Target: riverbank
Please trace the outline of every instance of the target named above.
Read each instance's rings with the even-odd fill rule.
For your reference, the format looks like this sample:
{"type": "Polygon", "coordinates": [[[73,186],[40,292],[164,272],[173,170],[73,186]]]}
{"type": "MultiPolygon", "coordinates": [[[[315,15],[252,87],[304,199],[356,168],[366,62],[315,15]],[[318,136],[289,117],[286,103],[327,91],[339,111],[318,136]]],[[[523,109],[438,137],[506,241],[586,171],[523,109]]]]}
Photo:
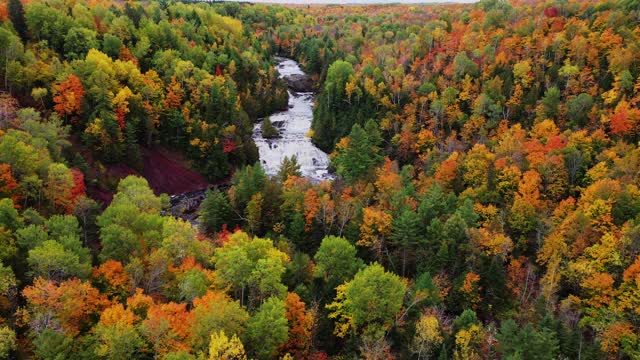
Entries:
{"type": "MultiPolygon", "coordinates": [[[[276,56],[277,66],[280,76],[288,85],[289,104],[287,109],[270,115],[271,122],[278,130],[279,134],[277,138],[269,139],[262,138],[261,127],[262,118],[254,126],[253,138],[259,151],[261,163],[267,174],[271,176],[277,174],[283,159],[289,157],[296,156],[303,176],[307,177],[314,181],[320,181],[334,178],[328,171],[329,160],[328,155],[315,146],[307,136],[311,126],[315,97],[313,81],[303,72],[298,63],[291,59],[276,56]]],[[[172,195],[170,207],[164,213],[189,221],[197,226],[198,210],[207,190],[206,186],[202,188],[172,195]]],[[[227,183],[219,183],[211,186],[222,188],[228,187],[227,183]]]]}

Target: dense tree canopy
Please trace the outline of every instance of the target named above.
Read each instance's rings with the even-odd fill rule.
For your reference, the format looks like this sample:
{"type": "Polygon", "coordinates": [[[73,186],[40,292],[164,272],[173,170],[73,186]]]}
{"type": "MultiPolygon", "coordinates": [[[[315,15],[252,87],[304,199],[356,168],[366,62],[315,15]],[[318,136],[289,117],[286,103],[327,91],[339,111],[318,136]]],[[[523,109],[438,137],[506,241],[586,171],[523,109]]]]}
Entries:
{"type": "Polygon", "coordinates": [[[73,359],[486,359],[634,359],[640,357],[640,15],[637,1],[480,1],[474,4],[418,5],[280,6],[226,2],[222,3],[10,0],[0,3],[0,358],[73,359]],[[262,167],[251,135],[258,118],[267,137],[279,135],[267,116],[287,107],[287,87],[277,76],[275,55],[294,57],[317,85],[310,139],[330,155],[332,179],[320,182],[304,178],[296,156],[285,158],[276,176],[269,176],[262,167]],[[151,180],[154,173],[178,183],[192,181],[166,163],[178,163],[203,179],[201,192],[169,198],[151,180]]]}

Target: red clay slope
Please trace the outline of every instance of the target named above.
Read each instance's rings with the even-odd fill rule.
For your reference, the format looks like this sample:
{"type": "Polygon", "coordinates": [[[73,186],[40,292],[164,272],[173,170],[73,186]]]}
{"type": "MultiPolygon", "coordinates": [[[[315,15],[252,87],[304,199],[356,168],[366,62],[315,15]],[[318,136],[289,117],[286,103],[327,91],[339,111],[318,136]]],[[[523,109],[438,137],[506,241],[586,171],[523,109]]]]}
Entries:
{"type": "MultiPolygon", "coordinates": [[[[135,175],[145,177],[154,191],[157,195],[164,193],[172,195],[201,190],[208,187],[209,184],[204,177],[197,172],[189,168],[186,161],[178,154],[161,147],[153,147],[155,148],[143,149],[143,161],[144,169],[141,173],[122,163],[105,165],[105,174],[95,174],[98,170],[93,167],[90,171],[94,172],[94,176],[100,177],[108,183],[112,183],[114,187],[119,180],[129,175],[135,175]]],[[[87,188],[87,194],[107,207],[113,197],[113,192],[107,189],[102,186],[98,187],[89,185],[87,188]]],[[[91,162],[90,154],[83,154],[90,164],[91,162]]]]}
{"type": "Polygon", "coordinates": [[[144,168],[142,175],[147,179],[151,187],[156,194],[166,193],[171,195],[200,190],[205,188],[209,185],[205,178],[197,172],[191,169],[186,165],[186,161],[178,154],[159,147],[143,150],[144,168]]]}

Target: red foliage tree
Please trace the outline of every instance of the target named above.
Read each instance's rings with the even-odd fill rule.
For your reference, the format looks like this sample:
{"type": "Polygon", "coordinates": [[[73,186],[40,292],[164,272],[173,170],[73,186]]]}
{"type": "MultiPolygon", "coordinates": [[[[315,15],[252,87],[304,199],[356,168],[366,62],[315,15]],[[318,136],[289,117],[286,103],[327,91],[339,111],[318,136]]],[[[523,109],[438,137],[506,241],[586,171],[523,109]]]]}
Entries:
{"type": "Polygon", "coordinates": [[[328,359],[328,355],[325,352],[321,351],[316,351],[308,356],[307,359],[310,360],[326,360],[328,359]]]}
{"type": "Polygon", "coordinates": [[[11,197],[15,205],[19,199],[18,188],[18,184],[12,174],[11,170],[11,166],[8,164],[0,164],[0,198],[7,197],[11,197]]]}
{"type": "Polygon", "coordinates": [[[559,11],[557,7],[549,7],[544,10],[544,15],[549,18],[551,18],[559,16],[559,11]]]}
{"type": "Polygon", "coordinates": [[[216,235],[215,243],[221,246],[229,240],[229,236],[231,235],[231,231],[230,233],[227,228],[227,224],[223,224],[222,226],[222,230],[216,235]]]}
{"type": "Polygon", "coordinates": [[[73,178],[74,185],[71,189],[70,196],[71,204],[75,204],[78,198],[86,195],[86,189],[84,181],[84,174],[77,169],[71,169],[71,171],[73,178]]]}
{"type": "Polygon", "coordinates": [[[123,107],[118,107],[116,111],[117,121],[121,130],[124,130],[125,126],[125,114],[123,109],[121,108],[123,107]]]}
{"type": "Polygon", "coordinates": [[[224,139],[223,142],[223,152],[228,153],[232,152],[236,149],[236,145],[233,139],[224,139]]]}

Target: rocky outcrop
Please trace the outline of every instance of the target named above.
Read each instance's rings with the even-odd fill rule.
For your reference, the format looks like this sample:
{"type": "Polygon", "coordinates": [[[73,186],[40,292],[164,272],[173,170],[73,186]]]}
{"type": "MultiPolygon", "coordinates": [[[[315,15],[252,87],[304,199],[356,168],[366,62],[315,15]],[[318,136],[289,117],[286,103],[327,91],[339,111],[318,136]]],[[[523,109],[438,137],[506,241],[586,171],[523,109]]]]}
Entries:
{"type": "MultiPolygon", "coordinates": [[[[173,195],[170,196],[170,200],[169,207],[162,211],[162,215],[167,216],[173,216],[177,218],[180,218],[191,223],[192,225],[197,226],[199,214],[198,211],[203,200],[205,199],[207,188],[205,188],[200,190],[173,195]]],[[[227,191],[230,186],[227,182],[222,182],[214,186],[214,187],[221,191],[227,191]]]]}
{"type": "Polygon", "coordinates": [[[311,92],[315,90],[314,87],[315,84],[309,76],[300,74],[296,74],[283,77],[288,86],[292,91],[297,92],[311,92]]]}

